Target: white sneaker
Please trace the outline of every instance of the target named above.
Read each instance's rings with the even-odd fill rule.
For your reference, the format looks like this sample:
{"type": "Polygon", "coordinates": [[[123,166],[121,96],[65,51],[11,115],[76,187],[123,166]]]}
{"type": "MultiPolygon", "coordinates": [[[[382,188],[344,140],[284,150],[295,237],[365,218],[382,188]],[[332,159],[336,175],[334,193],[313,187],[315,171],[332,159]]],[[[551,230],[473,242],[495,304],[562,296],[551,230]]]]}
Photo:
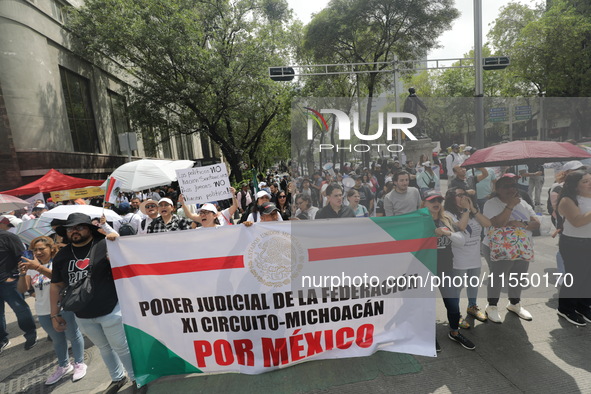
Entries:
{"type": "Polygon", "coordinates": [[[507,310],[508,310],[516,314],[522,319],[529,321],[533,320],[532,316],[527,310],[522,307],[521,307],[520,303],[514,305],[510,303],[507,306],[507,310]]]}
{"type": "Polygon", "coordinates": [[[74,367],[70,364],[67,365],[69,366],[63,367],[58,366],[53,374],[48,377],[45,383],[45,385],[52,385],[56,383],[66,375],[74,370],[74,367]]]}
{"type": "Polygon", "coordinates": [[[83,378],[86,374],[87,369],[87,365],[84,363],[74,363],[73,383],[83,378]]]}
{"type": "Polygon", "coordinates": [[[501,317],[500,317],[497,306],[492,306],[487,304],[486,309],[485,307],[485,312],[489,320],[495,323],[502,323],[501,317]]]}

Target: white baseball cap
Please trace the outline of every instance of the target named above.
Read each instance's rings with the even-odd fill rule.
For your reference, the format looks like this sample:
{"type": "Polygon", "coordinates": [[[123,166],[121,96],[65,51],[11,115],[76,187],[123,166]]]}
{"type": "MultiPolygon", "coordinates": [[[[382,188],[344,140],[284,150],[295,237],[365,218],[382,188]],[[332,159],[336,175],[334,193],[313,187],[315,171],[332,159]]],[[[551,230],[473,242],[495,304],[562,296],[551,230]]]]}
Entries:
{"type": "Polygon", "coordinates": [[[266,197],[271,198],[270,194],[264,190],[260,190],[256,195],[256,199],[258,199],[262,197],[266,197]]]}
{"type": "Polygon", "coordinates": [[[585,167],[580,161],[574,160],[575,161],[570,161],[564,164],[561,170],[561,171],[565,171],[574,170],[580,169],[585,167]]]}
{"type": "Polygon", "coordinates": [[[203,211],[207,211],[212,212],[215,214],[218,212],[216,208],[213,204],[209,203],[205,203],[207,204],[203,204],[200,209],[199,212],[203,211]]]}

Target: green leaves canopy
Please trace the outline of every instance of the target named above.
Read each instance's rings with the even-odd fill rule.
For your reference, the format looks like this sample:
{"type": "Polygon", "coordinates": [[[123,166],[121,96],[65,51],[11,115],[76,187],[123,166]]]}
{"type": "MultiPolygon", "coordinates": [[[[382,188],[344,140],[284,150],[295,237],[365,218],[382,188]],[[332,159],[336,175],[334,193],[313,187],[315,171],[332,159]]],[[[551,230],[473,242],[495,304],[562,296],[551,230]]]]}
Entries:
{"type": "MultiPolygon", "coordinates": [[[[240,177],[239,164],[242,160],[260,165],[273,159],[265,156],[262,148],[268,135],[272,141],[287,123],[287,108],[285,104],[289,97],[289,85],[274,83],[268,77],[267,67],[284,63],[291,50],[290,45],[291,26],[286,23],[290,17],[285,0],[194,1],[184,0],[88,0],[82,8],[73,11],[69,25],[86,55],[91,56],[95,53],[97,63],[102,60],[96,54],[105,55],[116,61],[136,78],[130,97],[130,112],[135,125],[177,133],[203,133],[217,143],[231,166],[233,175],[240,177]]],[[[114,73],[122,71],[111,66],[114,73]]]]}

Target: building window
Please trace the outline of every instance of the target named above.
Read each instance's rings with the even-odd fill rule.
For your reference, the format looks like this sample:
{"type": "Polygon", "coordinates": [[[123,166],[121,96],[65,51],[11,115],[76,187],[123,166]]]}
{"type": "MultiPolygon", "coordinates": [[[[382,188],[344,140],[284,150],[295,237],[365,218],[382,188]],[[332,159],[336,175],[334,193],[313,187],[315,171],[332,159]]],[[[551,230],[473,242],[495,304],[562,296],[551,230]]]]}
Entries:
{"type": "Polygon", "coordinates": [[[194,159],[194,153],[192,139],[192,134],[183,134],[181,133],[176,135],[176,143],[179,159],[184,159],[189,160],[194,159]]]}
{"type": "Polygon", "coordinates": [[[67,114],[74,151],[79,152],[100,153],[100,148],[91,100],[90,91],[90,81],[83,77],[64,68],[60,67],[60,73],[67,114]]]}
{"type": "Polygon", "coordinates": [[[154,130],[146,127],[142,131],[142,138],[145,156],[150,157],[157,157],[157,145],[154,130]]]}
{"type": "Polygon", "coordinates": [[[63,24],[65,21],[65,5],[59,1],[57,0],[50,0],[51,8],[51,15],[59,22],[63,24]]]}
{"type": "MultiPolygon", "coordinates": [[[[116,93],[112,91],[108,90],[109,103],[110,107],[112,123],[113,132],[118,145],[118,135],[124,133],[130,132],[129,119],[127,113],[127,109],[125,97],[116,93]]],[[[127,151],[123,152],[119,146],[119,152],[123,154],[127,154],[127,151]]]]}
{"type": "Polygon", "coordinates": [[[193,134],[185,134],[184,136],[185,158],[189,160],[193,160],[195,157],[193,142],[193,134]]]}
{"type": "Polygon", "coordinates": [[[211,159],[212,157],[212,151],[209,137],[205,134],[201,134],[200,136],[200,140],[201,144],[203,158],[207,159],[211,159]]]}
{"type": "Polygon", "coordinates": [[[170,130],[166,129],[167,130],[162,130],[161,134],[160,132],[162,150],[164,159],[165,158],[172,158],[172,150],[171,141],[170,130]]]}

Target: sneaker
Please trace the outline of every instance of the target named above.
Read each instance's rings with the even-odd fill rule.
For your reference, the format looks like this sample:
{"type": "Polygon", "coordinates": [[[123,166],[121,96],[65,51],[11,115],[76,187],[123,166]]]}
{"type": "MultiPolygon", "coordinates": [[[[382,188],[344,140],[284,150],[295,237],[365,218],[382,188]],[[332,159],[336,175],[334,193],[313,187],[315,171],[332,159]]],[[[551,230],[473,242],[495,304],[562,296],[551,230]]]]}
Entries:
{"type": "Polygon", "coordinates": [[[32,349],[37,343],[37,339],[35,338],[31,340],[27,339],[24,345],[24,350],[27,350],[25,351],[32,349]]]}
{"type": "Polygon", "coordinates": [[[74,367],[70,364],[67,365],[69,366],[63,367],[58,366],[53,374],[49,376],[45,382],[45,385],[52,385],[56,383],[60,380],[67,374],[73,371],[74,367]]]}
{"type": "Polygon", "coordinates": [[[436,342],[435,344],[436,348],[436,352],[439,353],[442,351],[441,347],[438,341],[437,340],[436,338],[436,342]]]}
{"type": "Polygon", "coordinates": [[[521,307],[520,303],[514,304],[509,303],[506,308],[510,311],[516,314],[522,319],[529,321],[533,319],[531,314],[525,309],[521,307]]]}
{"type": "Polygon", "coordinates": [[[0,344],[0,353],[7,347],[12,343],[7,339],[8,340],[6,340],[0,344]]]}
{"type": "Polygon", "coordinates": [[[87,369],[87,365],[86,364],[82,362],[83,363],[74,363],[73,383],[83,378],[86,374],[87,369]]]}
{"type": "Polygon", "coordinates": [[[448,337],[452,340],[459,343],[461,345],[466,349],[470,350],[474,350],[475,349],[475,345],[468,339],[458,332],[457,333],[456,335],[453,335],[451,331],[448,333],[448,337]]]}
{"type": "Polygon", "coordinates": [[[118,392],[128,381],[128,379],[125,375],[121,380],[117,381],[112,381],[111,383],[103,393],[104,394],[114,394],[118,392]]]}
{"type": "Polygon", "coordinates": [[[578,314],[587,322],[591,323],[591,309],[587,309],[585,312],[575,311],[578,314]]]}
{"type": "Polygon", "coordinates": [[[461,316],[458,324],[459,328],[465,329],[469,329],[470,328],[470,324],[464,319],[461,316]]]}
{"type": "Polygon", "coordinates": [[[559,310],[557,310],[557,314],[565,319],[572,324],[576,326],[586,326],[585,319],[578,314],[574,312],[566,313],[564,313],[559,310]]]}
{"type": "Polygon", "coordinates": [[[469,307],[467,309],[467,314],[472,316],[476,319],[484,323],[487,319],[486,315],[481,311],[477,305],[473,305],[475,306],[469,307]]]}
{"type": "Polygon", "coordinates": [[[495,323],[502,323],[501,318],[499,314],[498,309],[496,305],[495,306],[487,305],[485,309],[485,311],[487,318],[491,321],[495,323]]]}

